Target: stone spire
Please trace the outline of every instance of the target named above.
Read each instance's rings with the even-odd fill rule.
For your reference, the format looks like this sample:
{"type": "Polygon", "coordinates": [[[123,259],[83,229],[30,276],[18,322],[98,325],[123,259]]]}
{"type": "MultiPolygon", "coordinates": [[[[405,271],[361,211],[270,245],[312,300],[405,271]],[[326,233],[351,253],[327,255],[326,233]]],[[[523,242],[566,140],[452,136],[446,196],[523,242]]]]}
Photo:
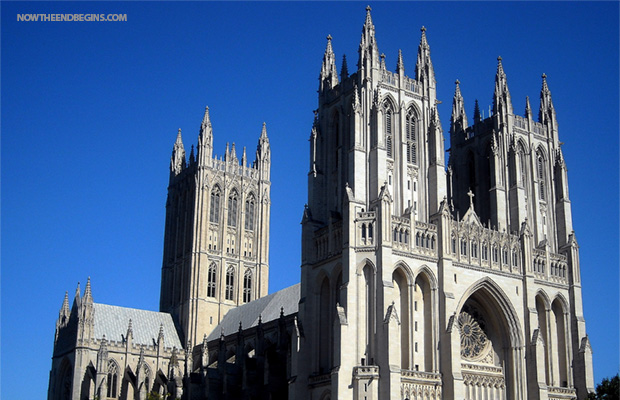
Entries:
{"type": "Polygon", "coordinates": [[[59,314],[59,320],[63,318],[64,317],[68,318],[70,314],[69,300],[68,295],[68,291],[66,291],[65,294],[61,308],[59,314]]]}
{"type": "Polygon", "coordinates": [[[434,71],[431,60],[430,55],[430,47],[427,40],[426,33],[426,28],[423,26],[421,29],[421,38],[418,50],[416,68],[416,79],[421,82],[425,83],[425,84],[434,86],[435,80],[434,71]]]}
{"type": "Polygon", "coordinates": [[[74,297],[74,300],[72,308],[75,307],[80,307],[81,301],[81,294],[80,283],[78,282],[74,297]]]}
{"type": "Polygon", "coordinates": [[[556,125],[555,114],[555,110],[553,105],[550,91],[548,87],[546,78],[547,78],[546,74],[542,74],[542,85],[540,97],[539,122],[545,124],[551,124],[554,129],[556,125]]]}
{"type": "Polygon", "coordinates": [[[366,6],[366,18],[362,29],[362,33],[359,48],[359,53],[358,68],[364,71],[362,78],[369,75],[373,68],[378,68],[379,64],[379,53],[375,35],[375,29],[371,15],[371,6],[366,6]]]}
{"type": "Polygon", "coordinates": [[[213,142],[212,124],[211,123],[209,111],[209,107],[207,105],[200,128],[197,147],[198,155],[198,161],[199,165],[203,166],[207,165],[208,161],[212,158],[213,142]]]}
{"type": "Polygon", "coordinates": [[[464,131],[468,127],[468,123],[466,114],[464,106],[464,100],[461,93],[460,88],[460,81],[456,79],[455,86],[456,84],[455,93],[453,99],[452,113],[451,118],[451,129],[450,127],[451,134],[455,134],[464,131]]]}
{"type": "Polygon", "coordinates": [[[481,114],[478,101],[476,98],[475,102],[474,113],[474,124],[476,124],[482,121],[481,114]]]}
{"type": "Polygon", "coordinates": [[[347,62],[346,55],[343,55],[342,65],[341,70],[341,80],[344,80],[348,78],[348,74],[349,75],[347,62]]]}
{"type": "Polygon", "coordinates": [[[526,96],[526,100],[525,115],[526,118],[531,119],[532,115],[532,113],[530,103],[529,96],[526,96]]]}
{"type": "Polygon", "coordinates": [[[404,65],[402,55],[402,51],[403,50],[399,49],[398,54],[397,68],[396,68],[398,73],[400,74],[404,74],[404,65]]]}
{"type": "Polygon", "coordinates": [[[323,91],[334,87],[339,84],[335,60],[335,55],[332,48],[332,39],[331,35],[327,35],[327,46],[324,54],[320,76],[319,78],[320,82],[319,91],[323,91]]]}
{"type": "Polygon", "coordinates": [[[495,87],[493,101],[493,113],[496,114],[502,112],[507,115],[508,114],[512,114],[512,106],[511,99],[507,84],[507,80],[506,75],[503,68],[501,56],[497,58],[498,64],[495,80],[495,87]]]}
{"type": "Polygon", "coordinates": [[[269,139],[267,135],[266,123],[264,121],[263,124],[257,147],[256,154],[256,166],[261,172],[261,179],[268,180],[270,179],[270,161],[271,153],[269,139]]]}
{"type": "Polygon", "coordinates": [[[176,140],[174,144],[171,159],[170,170],[172,175],[175,176],[179,174],[185,168],[186,164],[185,156],[185,152],[182,140],[181,129],[179,129],[176,140]]]}
{"type": "Polygon", "coordinates": [[[83,299],[82,300],[83,303],[92,303],[93,301],[91,288],[90,277],[88,277],[86,286],[83,299]]]}

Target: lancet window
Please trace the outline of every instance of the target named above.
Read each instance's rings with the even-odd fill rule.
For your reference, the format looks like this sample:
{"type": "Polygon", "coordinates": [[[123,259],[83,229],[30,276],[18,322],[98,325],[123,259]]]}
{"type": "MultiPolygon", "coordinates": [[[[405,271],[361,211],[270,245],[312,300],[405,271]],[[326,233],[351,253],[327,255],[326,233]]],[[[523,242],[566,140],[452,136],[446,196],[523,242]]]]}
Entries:
{"type": "Polygon", "coordinates": [[[388,107],[385,112],[385,130],[386,144],[387,158],[393,158],[393,114],[392,109],[388,107]]]}
{"type": "Polygon", "coordinates": [[[407,155],[407,162],[413,164],[417,164],[417,159],[416,132],[416,119],[413,110],[410,110],[407,116],[406,121],[406,131],[407,149],[406,147],[407,155]]]}
{"type": "Polygon", "coordinates": [[[545,189],[546,187],[544,175],[544,159],[541,153],[537,153],[537,176],[539,183],[539,196],[540,200],[545,200],[545,189]]]}
{"type": "Polygon", "coordinates": [[[228,226],[235,227],[237,224],[237,207],[238,199],[237,192],[233,190],[229,196],[228,201],[228,226]]]}
{"type": "Polygon", "coordinates": [[[208,273],[207,295],[209,297],[215,297],[216,295],[216,282],[217,268],[215,263],[213,263],[209,266],[208,273]]]}
{"type": "Polygon", "coordinates": [[[117,364],[111,359],[108,364],[107,385],[107,397],[117,397],[118,382],[118,378],[119,372],[117,364]]]}
{"type": "Polygon", "coordinates": [[[248,230],[252,230],[254,229],[255,209],[255,199],[253,195],[250,195],[245,204],[245,229],[248,230]]]}
{"type": "Polygon", "coordinates": [[[243,293],[243,301],[246,303],[250,301],[251,301],[252,279],[252,273],[250,269],[247,269],[244,276],[243,293]]]}
{"type": "Polygon", "coordinates": [[[220,205],[220,191],[219,187],[215,187],[211,192],[210,201],[210,210],[209,221],[213,223],[219,223],[220,205]]]}
{"type": "Polygon", "coordinates": [[[234,292],[234,278],[235,274],[234,267],[230,266],[227,271],[226,276],[225,297],[226,300],[233,300],[234,292]]]}

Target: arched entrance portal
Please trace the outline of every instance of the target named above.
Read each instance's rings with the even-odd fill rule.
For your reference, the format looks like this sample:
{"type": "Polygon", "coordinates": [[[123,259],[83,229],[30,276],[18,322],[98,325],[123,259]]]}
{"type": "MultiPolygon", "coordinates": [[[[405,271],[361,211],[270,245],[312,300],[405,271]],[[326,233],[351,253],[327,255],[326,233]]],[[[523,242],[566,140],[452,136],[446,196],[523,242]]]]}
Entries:
{"type": "Polygon", "coordinates": [[[514,309],[500,288],[488,278],[471,287],[466,295],[456,316],[456,321],[460,337],[460,348],[461,366],[466,400],[499,399],[517,400],[523,398],[523,391],[521,387],[522,365],[521,356],[523,337],[514,309]]]}

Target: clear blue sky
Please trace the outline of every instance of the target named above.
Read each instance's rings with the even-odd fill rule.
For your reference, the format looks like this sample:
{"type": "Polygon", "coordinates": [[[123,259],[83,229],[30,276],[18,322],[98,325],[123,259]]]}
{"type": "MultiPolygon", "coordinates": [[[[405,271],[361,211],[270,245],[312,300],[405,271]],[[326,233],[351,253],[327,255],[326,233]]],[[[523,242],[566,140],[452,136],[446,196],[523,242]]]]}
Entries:
{"type": "MultiPolygon", "coordinates": [[[[299,281],[300,223],[306,196],[309,133],[317,99],[318,77],[327,35],[331,33],[338,60],[346,53],[350,72],[354,70],[366,3],[351,2],[187,3],[90,3],[1,3],[2,194],[2,233],[1,394],[4,399],[40,399],[46,397],[56,318],[66,290],[71,294],[90,276],[95,302],[156,310],[158,305],[165,205],[169,160],[178,127],[182,129],[187,150],[195,142],[205,105],[210,105],[216,153],[223,154],[227,141],[235,142],[239,151],[245,145],[252,160],[262,125],[266,121],[273,152],[270,293],[299,281]],[[16,22],[18,13],[127,13],[128,22],[16,22]]],[[[406,74],[413,77],[421,25],[426,26],[438,85],[439,109],[444,131],[448,132],[454,81],[459,78],[470,120],[476,98],[486,114],[492,98],[497,56],[502,56],[515,111],[522,114],[527,94],[537,115],[542,72],[546,73],[557,113],[568,169],[575,230],[580,247],[585,316],[593,350],[596,382],[619,371],[618,198],[619,81],[618,2],[452,3],[371,3],[379,49],[391,70],[395,69],[398,51],[402,48],[406,74]]]]}

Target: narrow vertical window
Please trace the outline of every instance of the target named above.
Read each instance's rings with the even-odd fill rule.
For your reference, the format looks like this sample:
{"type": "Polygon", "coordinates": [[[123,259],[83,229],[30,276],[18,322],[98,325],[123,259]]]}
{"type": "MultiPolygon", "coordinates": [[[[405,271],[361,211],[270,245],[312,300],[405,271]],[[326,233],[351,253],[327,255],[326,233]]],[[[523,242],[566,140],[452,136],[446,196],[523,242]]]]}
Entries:
{"type": "Polygon", "coordinates": [[[407,162],[413,164],[417,164],[416,145],[416,121],[415,116],[412,109],[410,110],[407,116],[406,123],[406,135],[407,145],[406,149],[407,153],[407,162]]]}
{"type": "Polygon", "coordinates": [[[233,190],[229,196],[228,201],[228,226],[235,227],[237,223],[237,196],[238,198],[236,191],[233,190]]]}
{"type": "Polygon", "coordinates": [[[544,170],[544,160],[541,154],[538,154],[537,161],[537,168],[539,184],[539,196],[541,200],[545,200],[545,191],[544,170]]]}
{"type": "Polygon", "coordinates": [[[385,120],[386,142],[386,149],[388,158],[393,158],[393,131],[392,110],[388,108],[385,114],[385,120]]]}
{"type": "Polygon", "coordinates": [[[210,209],[210,214],[209,218],[210,222],[215,223],[219,223],[220,203],[220,191],[218,187],[215,187],[211,193],[211,197],[210,198],[211,202],[210,209]]]}
{"type": "Polygon", "coordinates": [[[213,263],[209,266],[208,273],[207,297],[215,297],[216,295],[216,265],[217,264],[213,263]]]}
{"type": "Polygon", "coordinates": [[[254,228],[255,201],[253,195],[249,195],[251,196],[246,201],[245,208],[245,229],[248,230],[253,230],[254,228]]]}
{"type": "Polygon", "coordinates": [[[118,375],[118,367],[114,361],[110,361],[108,364],[107,387],[107,397],[117,397],[118,375]]]}
{"type": "Polygon", "coordinates": [[[243,293],[243,301],[246,303],[250,301],[251,301],[252,279],[252,274],[251,270],[247,269],[244,276],[243,293]]]}
{"type": "Polygon", "coordinates": [[[234,288],[234,267],[230,266],[227,271],[226,275],[226,279],[225,296],[226,300],[233,300],[234,288]]]}

